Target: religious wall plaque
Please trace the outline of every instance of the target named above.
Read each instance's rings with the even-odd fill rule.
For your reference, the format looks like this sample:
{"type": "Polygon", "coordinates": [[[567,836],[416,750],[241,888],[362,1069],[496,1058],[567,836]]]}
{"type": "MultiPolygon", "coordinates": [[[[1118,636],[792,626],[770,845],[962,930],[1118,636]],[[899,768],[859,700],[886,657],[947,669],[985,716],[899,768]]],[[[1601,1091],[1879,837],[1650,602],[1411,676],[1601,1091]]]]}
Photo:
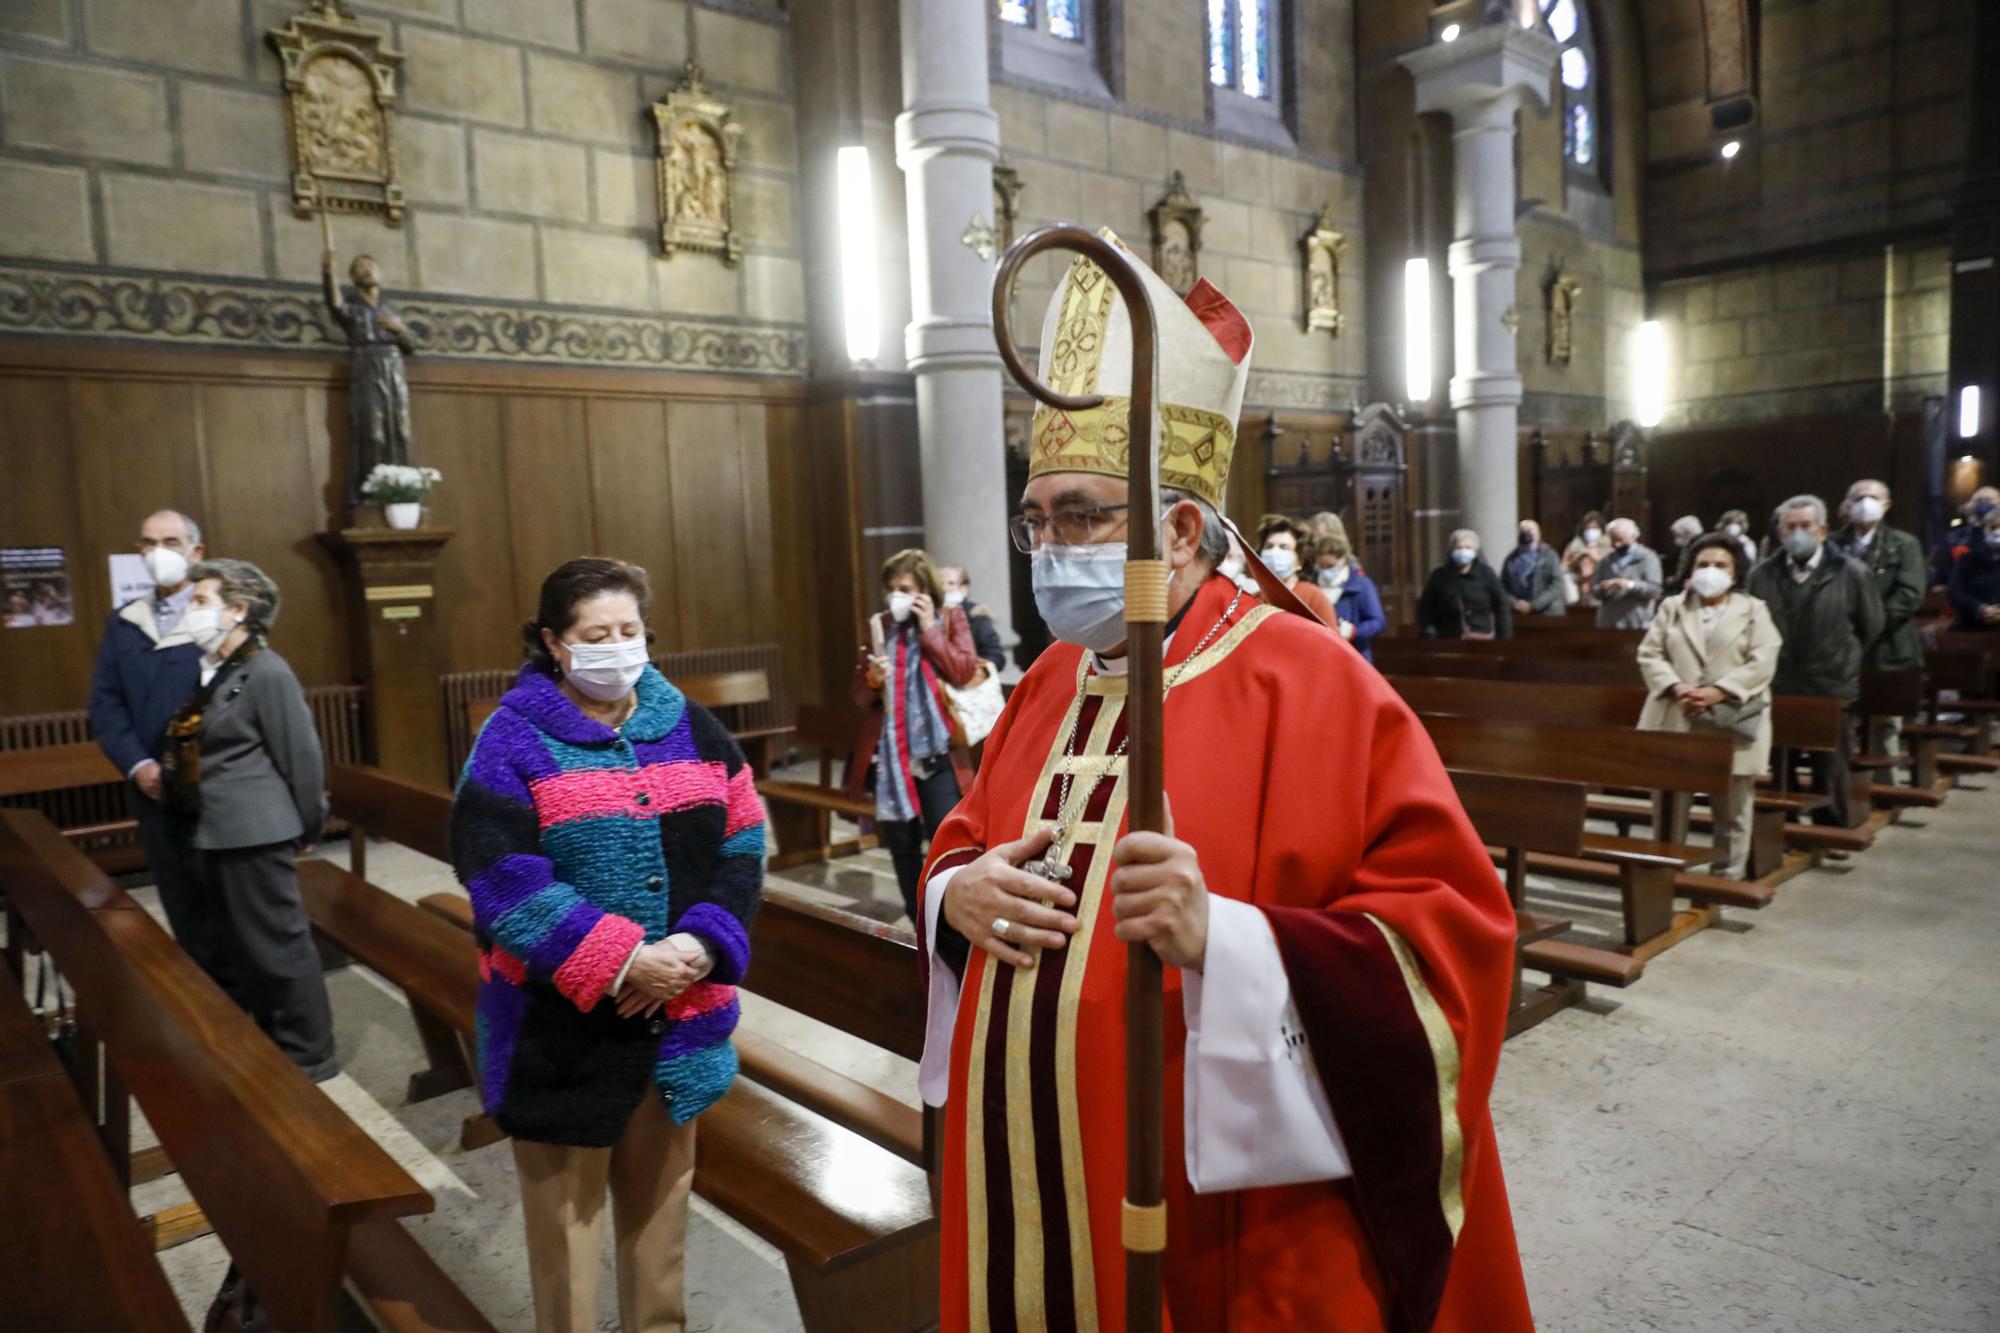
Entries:
{"type": "Polygon", "coordinates": [[[1206,218],[1203,210],[1189,193],[1182,173],[1177,170],[1172,175],[1167,192],[1147,213],[1152,232],[1152,264],[1156,273],[1178,294],[1186,296],[1199,279],[1198,259],[1201,231],[1206,218]]]}
{"type": "Polygon", "coordinates": [[[1331,206],[1328,201],[1302,238],[1304,301],[1304,326],[1306,331],[1325,330],[1338,337],[1344,320],[1339,305],[1339,275],[1341,258],[1346,244],[1344,236],[1334,227],[1331,206]]]}
{"type": "Polygon", "coordinates": [[[687,61],[681,86],[651,108],[657,131],[658,194],[661,223],[661,254],[670,258],[678,251],[715,254],[732,267],[741,256],[742,247],[734,216],[734,186],[741,129],[729,106],[705,87],[699,64],[687,61]]]}
{"type": "MultiPolygon", "coordinates": [[[[312,0],[306,10],[266,35],[282,61],[294,212],[303,217],[321,211],[380,212],[390,225],[400,225],[404,209],[394,141],[394,113],[402,55],[388,46],[386,34],[341,11],[337,0],[312,0]]],[[[447,69],[437,76],[453,77],[447,69]]]]}

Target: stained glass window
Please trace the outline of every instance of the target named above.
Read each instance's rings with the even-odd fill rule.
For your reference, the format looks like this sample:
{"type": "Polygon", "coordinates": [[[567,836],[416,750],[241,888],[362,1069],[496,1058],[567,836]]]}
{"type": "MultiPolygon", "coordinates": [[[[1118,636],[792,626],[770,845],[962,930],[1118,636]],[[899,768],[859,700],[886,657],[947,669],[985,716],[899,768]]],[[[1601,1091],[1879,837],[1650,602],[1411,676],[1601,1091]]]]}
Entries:
{"type": "Polygon", "coordinates": [[[1081,39],[1082,33],[1079,11],[1081,0],[1046,0],[1049,32],[1060,39],[1075,41],[1081,39]]]}
{"type": "Polygon", "coordinates": [[[1252,98],[1269,98],[1272,92],[1271,0],[1206,0],[1208,27],[1208,61],[1210,82],[1217,87],[1232,89],[1252,98]]]}
{"type": "Polygon", "coordinates": [[[1560,78],[1564,89],[1563,122],[1565,158],[1578,167],[1590,167],[1596,162],[1594,109],[1596,105],[1595,58],[1585,0],[1538,0],[1549,31],[1562,46],[1559,59],[1560,78]]]}
{"type": "Polygon", "coordinates": [[[1029,0],[997,0],[999,17],[1003,22],[1023,26],[1032,26],[1033,17],[1029,0]]]}

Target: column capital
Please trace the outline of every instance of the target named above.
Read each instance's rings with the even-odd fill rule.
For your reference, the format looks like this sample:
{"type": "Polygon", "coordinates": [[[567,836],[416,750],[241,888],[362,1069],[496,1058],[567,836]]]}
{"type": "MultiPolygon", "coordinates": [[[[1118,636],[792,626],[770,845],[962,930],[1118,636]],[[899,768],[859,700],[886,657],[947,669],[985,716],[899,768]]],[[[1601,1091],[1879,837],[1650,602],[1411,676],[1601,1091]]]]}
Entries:
{"type": "Polygon", "coordinates": [[[1474,274],[1490,268],[1519,269],[1523,250],[1517,233],[1509,232],[1504,234],[1483,235],[1452,241],[1447,250],[1448,272],[1455,277],[1464,274],[1474,274]]]}
{"type": "Polygon", "coordinates": [[[1517,373],[1493,371],[1455,375],[1449,382],[1450,403],[1455,410],[1493,406],[1517,406],[1523,399],[1523,380],[1517,373]]]}
{"type": "Polygon", "coordinates": [[[1462,130],[1511,118],[1515,108],[1529,97],[1546,106],[1559,46],[1550,36],[1503,20],[1470,29],[1452,43],[1436,42],[1398,59],[1415,79],[1417,112],[1447,112],[1462,130]]]}
{"type": "Polygon", "coordinates": [[[905,109],[895,120],[895,136],[898,165],[907,170],[923,158],[943,153],[962,153],[996,163],[999,156],[999,127],[997,115],[987,104],[966,102],[927,102],[905,109]]]}
{"type": "Polygon", "coordinates": [[[909,368],[918,373],[937,368],[977,368],[999,370],[1001,366],[990,318],[953,318],[941,314],[914,321],[906,327],[906,355],[909,368]]]}

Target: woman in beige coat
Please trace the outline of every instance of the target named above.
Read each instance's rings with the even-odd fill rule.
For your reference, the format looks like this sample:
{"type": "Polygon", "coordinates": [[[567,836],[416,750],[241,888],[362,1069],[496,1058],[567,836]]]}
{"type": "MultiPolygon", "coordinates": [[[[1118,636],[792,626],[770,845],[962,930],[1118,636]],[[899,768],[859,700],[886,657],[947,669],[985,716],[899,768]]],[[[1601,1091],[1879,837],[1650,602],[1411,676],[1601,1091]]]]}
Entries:
{"type": "Polygon", "coordinates": [[[1726,700],[1755,709],[1754,733],[1745,737],[1726,730],[1736,745],[1726,809],[1716,811],[1713,872],[1740,879],[1748,855],[1750,819],[1756,780],[1768,767],[1771,744],[1770,690],[1783,642],[1765,604],[1739,590],[1745,574],[1735,540],[1712,533],[1690,547],[1691,572],[1683,593],[1663,600],[1639,648],[1638,662],[1649,696],[1638,724],[1640,729],[1684,732],[1700,728],[1726,700]]]}

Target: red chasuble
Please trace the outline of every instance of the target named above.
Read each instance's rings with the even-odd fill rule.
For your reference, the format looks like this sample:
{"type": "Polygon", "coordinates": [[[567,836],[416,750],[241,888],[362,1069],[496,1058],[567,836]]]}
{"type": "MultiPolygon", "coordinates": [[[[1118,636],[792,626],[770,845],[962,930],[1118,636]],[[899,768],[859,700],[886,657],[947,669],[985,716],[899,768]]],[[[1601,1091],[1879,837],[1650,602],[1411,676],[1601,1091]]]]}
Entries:
{"type": "MultiPolygon", "coordinates": [[[[1180,972],[1165,970],[1168,1322],[1181,1333],[1221,1330],[1528,1330],[1533,1329],[1487,1106],[1509,1003],[1514,920],[1504,889],[1420,724],[1370,665],[1325,629],[1242,597],[1229,623],[1189,660],[1236,593],[1227,580],[1211,577],[1180,624],[1166,660],[1165,778],[1177,835],[1197,848],[1209,891],[1256,905],[1270,922],[1353,1173],[1352,1179],[1197,1196],[1188,1186],[1183,1151],[1183,1017],[1180,972]]],[[[937,836],[925,879],[1056,820],[1066,766],[1077,802],[1099,773],[1068,856],[1080,925],[1069,947],[1020,972],[973,951],[953,1030],[943,1180],[943,1330],[1122,1330],[1124,1260],[1118,1235],[1125,1166],[1123,1024],[1125,957],[1106,898],[1110,848],[1125,828],[1125,677],[1090,674],[1082,649],[1056,644],[1028,672],[989,739],[977,783],[937,836]]]]}

